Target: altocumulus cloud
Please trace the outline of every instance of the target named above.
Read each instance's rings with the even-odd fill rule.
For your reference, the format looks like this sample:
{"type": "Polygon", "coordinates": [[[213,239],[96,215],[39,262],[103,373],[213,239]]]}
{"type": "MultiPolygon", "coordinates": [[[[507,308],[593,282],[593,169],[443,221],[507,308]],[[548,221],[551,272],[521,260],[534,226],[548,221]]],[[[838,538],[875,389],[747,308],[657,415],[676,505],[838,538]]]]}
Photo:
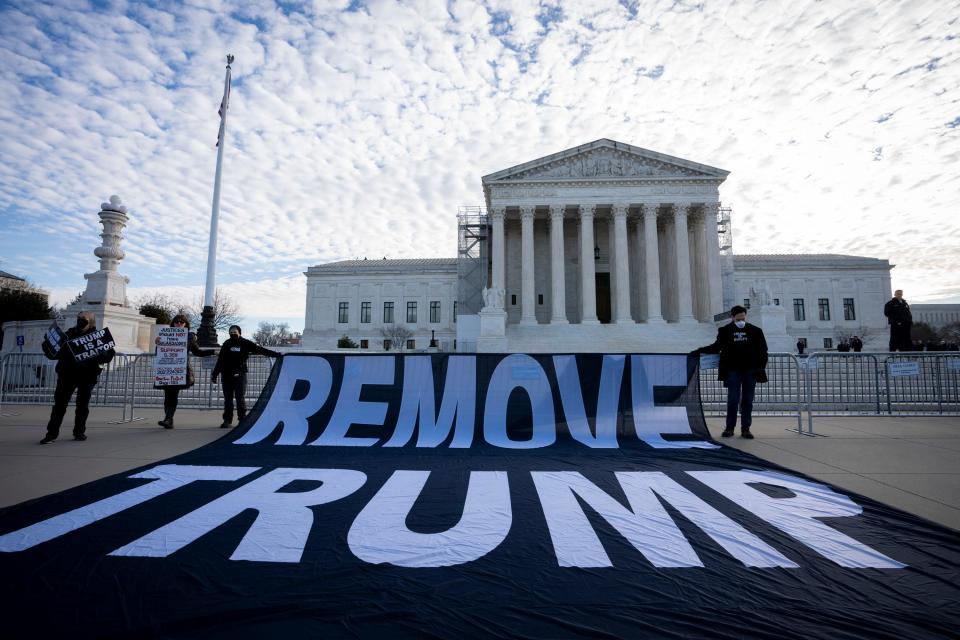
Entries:
{"type": "Polygon", "coordinates": [[[604,136],[731,170],[721,196],[733,209],[737,252],[850,252],[888,258],[897,265],[893,281],[917,300],[960,293],[956,165],[960,158],[959,96],[957,2],[677,2],[345,1],[337,2],[76,3],[30,2],[0,10],[0,252],[3,269],[24,275],[67,299],[83,287],[82,274],[97,268],[91,249],[98,243],[97,204],[115,192],[132,208],[122,268],[139,292],[170,287],[197,293],[203,283],[224,53],[236,54],[223,187],[217,280],[238,296],[246,315],[303,315],[303,270],[312,263],[358,257],[454,256],[457,206],[481,203],[480,175],[604,136]]]}

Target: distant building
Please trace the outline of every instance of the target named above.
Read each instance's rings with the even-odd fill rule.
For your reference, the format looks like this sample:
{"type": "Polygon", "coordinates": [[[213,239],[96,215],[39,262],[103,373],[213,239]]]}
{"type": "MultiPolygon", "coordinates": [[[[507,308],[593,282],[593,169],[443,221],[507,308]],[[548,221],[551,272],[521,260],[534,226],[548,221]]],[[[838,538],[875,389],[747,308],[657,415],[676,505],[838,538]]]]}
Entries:
{"type": "Polygon", "coordinates": [[[27,282],[25,279],[3,271],[0,271],[0,288],[20,289],[27,286],[27,282]]]}
{"type": "Polygon", "coordinates": [[[910,305],[914,322],[923,322],[936,329],[938,329],[950,324],[960,322],[960,304],[911,304],[910,305]]]}

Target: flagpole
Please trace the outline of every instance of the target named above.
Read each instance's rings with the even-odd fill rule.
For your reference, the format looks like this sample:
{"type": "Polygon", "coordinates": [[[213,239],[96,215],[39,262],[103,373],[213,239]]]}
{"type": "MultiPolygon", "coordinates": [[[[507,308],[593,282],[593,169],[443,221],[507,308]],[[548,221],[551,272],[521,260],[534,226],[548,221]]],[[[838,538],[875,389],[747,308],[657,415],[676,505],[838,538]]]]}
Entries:
{"type": "Polygon", "coordinates": [[[233,54],[228,54],[224,85],[224,93],[220,112],[221,120],[220,125],[211,217],[209,239],[205,289],[203,309],[201,315],[201,323],[197,334],[199,346],[218,346],[217,330],[214,325],[215,313],[214,305],[215,299],[216,253],[218,237],[218,223],[220,203],[222,165],[225,143],[225,134],[231,78],[231,65],[234,60],[233,54]]]}

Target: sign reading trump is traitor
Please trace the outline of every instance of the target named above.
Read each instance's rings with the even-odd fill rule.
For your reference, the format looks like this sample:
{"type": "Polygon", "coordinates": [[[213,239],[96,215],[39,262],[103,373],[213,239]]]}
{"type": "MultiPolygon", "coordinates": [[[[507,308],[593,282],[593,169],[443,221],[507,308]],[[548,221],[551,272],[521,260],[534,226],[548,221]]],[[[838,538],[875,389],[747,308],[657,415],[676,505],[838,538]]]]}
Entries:
{"type": "Polygon", "coordinates": [[[300,637],[755,638],[947,637],[960,627],[960,546],[956,532],[784,469],[712,441],[700,406],[697,357],[656,354],[343,355],[297,354],[280,358],[256,407],[240,427],[211,446],[0,512],[0,571],[15,578],[0,585],[6,629],[35,636],[261,637],[281,634],[300,637]],[[66,615],[44,615],[51,601],[69,609],[66,615]]]}

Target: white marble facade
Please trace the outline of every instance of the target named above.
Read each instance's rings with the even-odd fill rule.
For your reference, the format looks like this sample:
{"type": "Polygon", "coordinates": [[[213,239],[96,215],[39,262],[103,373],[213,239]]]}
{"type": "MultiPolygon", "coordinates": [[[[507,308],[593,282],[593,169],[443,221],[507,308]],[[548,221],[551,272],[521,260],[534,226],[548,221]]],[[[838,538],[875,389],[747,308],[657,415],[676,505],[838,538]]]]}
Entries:
{"type": "MultiPolygon", "coordinates": [[[[354,260],[314,266],[307,271],[307,312],[303,343],[305,349],[333,349],[342,334],[372,350],[382,350],[383,302],[394,301],[395,322],[403,322],[407,301],[417,301],[418,321],[410,325],[417,351],[428,346],[432,329],[441,349],[516,352],[679,352],[713,341],[716,315],[727,311],[723,298],[717,224],[718,188],[729,172],[686,160],[604,139],[490,174],[482,179],[490,235],[488,285],[495,294],[480,316],[461,316],[457,323],[452,316],[458,288],[456,259],[354,260]],[[430,302],[440,302],[440,322],[430,323],[430,302]],[[371,322],[360,322],[361,304],[370,303],[371,322]],[[339,308],[347,303],[347,322],[339,322],[339,308]]],[[[752,256],[734,256],[734,302],[776,300],[786,310],[786,328],[792,342],[804,336],[812,349],[856,333],[884,342],[886,329],[881,307],[890,296],[890,264],[886,260],[833,255],[752,256]],[[795,320],[793,299],[804,300],[804,320],[795,320]],[[828,300],[830,320],[820,320],[820,299],[828,300]]]]}
{"type": "Polygon", "coordinates": [[[409,330],[413,351],[428,348],[433,335],[439,350],[452,352],[455,348],[456,332],[455,306],[457,279],[457,259],[423,259],[385,260],[348,260],[309,267],[307,273],[306,318],[301,347],[310,350],[336,350],[338,339],[345,335],[365,350],[384,351],[384,336],[381,330],[394,326],[402,326],[409,330]],[[408,307],[412,303],[416,316],[414,322],[408,322],[408,307]]]}

